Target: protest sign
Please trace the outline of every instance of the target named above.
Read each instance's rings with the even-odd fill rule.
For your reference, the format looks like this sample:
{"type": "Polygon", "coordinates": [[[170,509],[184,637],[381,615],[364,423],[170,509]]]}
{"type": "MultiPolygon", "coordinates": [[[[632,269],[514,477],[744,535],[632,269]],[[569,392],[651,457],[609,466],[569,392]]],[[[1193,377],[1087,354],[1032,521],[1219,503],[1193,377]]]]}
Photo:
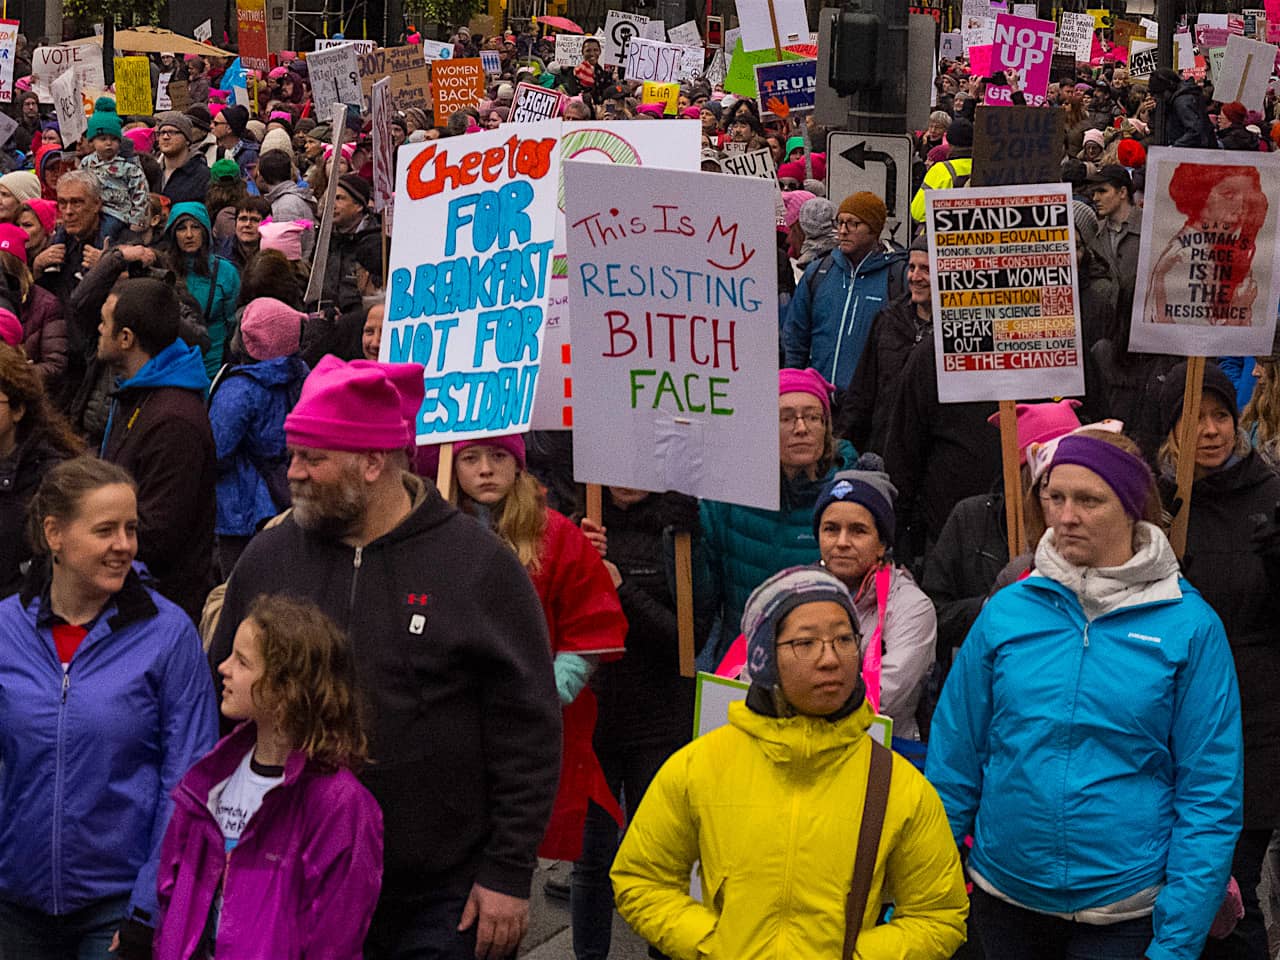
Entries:
{"type": "Polygon", "coordinates": [[[448,59],[452,57],[454,52],[453,44],[427,40],[423,40],[421,44],[422,59],[427,63],[442,59],[448,59]]]}
{"type": "Polygon", "coordinates": [[[796,60],[755,65],[758,94],[761,106],[761,116],[776,115],[778,106],[786,107],[783,115],[804,113],[813,109],[816,95],[816,60],[796,60]]]}
{"type": "Polygon", "coordinates": [[[1136,37],[1145,37],[1145,32],[1141,26],[1131,21],[1117,19],[1113,22],[1112,31],[1112,37],[1115,44],[1122,47],[1129,48],[1131,40],[1136,37]]]}
{"type": "Polygon", "coordinates": [[[0,113],[0,144],[7,143],[12,135],[16,132],[18,126],[18,122],[7,114],[0,113]]]}
{"type": "Polygon", "coordinates": [[[1264,38],[1260,35],[1263,32],[1258,28],[1258,24],[1265,21],[1265,10],[1257,8],[1246,8],[1241,11],[1244,20],[1243,29],[1243,35],[1251,38],[1260,39],[1264,38]]]}
{"type": "Polygon", "coordinates": [[[727,156],[722,160],[722,169],[727,174],[768,179],[776,178],[776,170],[770,150],[766,148],[753,151],[746,151],[727,156]]]}
{"type": "Polygon", "coordinates": [[[566,161],[564,173],[573,338],[575,480],[663,491],[669,490],[772,510],[779,506],[778,448],[761,440],[775,435],[777,410],[777,276],[773,217],[765,215],[776,187],[762,179],[566,161]]]}
{"type": "Polygon", "coordinates": [[[944,32],[940,34],[940,45],[939,52],[940,58],[954,60],[961,58],[963,54],[963,48],[961,34],[958,30],[951,32],[944,32]]]}
{"type": "MultiPolygon", "coordinates": [[[[1044,105],[1050,78],[1050,66],[1054,43],[1055,24],[1051,21],[1023,18],[1001,13],[996,20],[993,44],[991,69],[993,73],[1012,69],[1018,71],[1026,103],[1031,106],[1044,105]]],[[[989,106],[1013,104],[1011,87],[988,84],[984,103],[989,106]]]]}
{"type": "Polygon", "coordinates": [[[444,61],[437,61],[432,66],[432,87],[434,98],[433,116],[435,125],[439,127],[446,126],[450,117],[458,110],[478,104],[485,96],[485,75],[480,60],[476,58],[457,58],[444,61]]]}
{"type": "Polygon", "coordinates": [[[704,70],[704,77],[713,87],[722,85],[726,82],[727,74],[727,64],[725,55],[723,50],[717,49],[710,62],[704,70]]]}
{"type": "Polygon", "coordinates": [[[627,48],[625,64],[625,77],[630,81],[672,82],[676,81],[683,56],[683,49],[675,45],[637,37],[633,37],[627,48]]]}
{"type": "Polygon", "coordinates": [[[150,77],[150,68],[148,59],[142,56],[114,57],[114,65],[117,112],[121,117],[133,115],[150,116],[153,111],[150,77]]]}
{"type": "Polygon", "coordinates": [[[207,19],[194,28],[193,37],[198,41],[206,43],[211,40],[212,32],[212,26],[211,19],[207,19]]]}
{"type": "Polygon", "coordinates": [[[554,244],[561,121],[551,120],[457,138],[402,146],[397,156],[396,207],[380,360],[423,364],[426,396],[415,423],[418,443],[436,443],[524,432],[528,428],[542,355],[542,334],[554,244]]]}
{"type": "Polygon", "coordinates": [[[706,52],[702,46],[686,45],[679,48],[682,52],[682,56],[677,73],[677,79],[681,81],[692,80],[702,77],[706,61],[706,52]]]}
{"type": "Polygon", "coordinates": [[[650,81],[645,81],[642,88],[641,103],[658,103],[664,106],[663,114],[667,116],[675,116],[678,110],[680,87],[678,83],[657,83],[650,81]]]}
{"type": "Polygon", "coordinates": [[[1049,107],[1010,105],[1002,108],[980,107],[975,111],[972,176],[969,184],[976,186],[994,186],[1014,184],[1055,183],[1061,181],[1061,162],[1064,149],[1064,119],[1062,110],[1049,107]]]}
{"type": "Polygon", "coordinates": [[[1189,32],[1177,32],[1174,36],[1174,47],[1175,69],[1179,71],[1187,71],[1195,68],[1195,58],[1194,42],[1189,32]]]}
{"type": "Polygon", "coordinates": [[[661,19],[649,19],[649,20],[640,26],[638,36],[642,38],[664,43],[667,39],[665,24],[661,19]]]}
{"type": "Polygon", "coordinates": [[[926,192],[926,199],[939,399],[944,403],[1078,395],[1084,392],[1071,189],[1064,184],[966,188],[926,192]]]}
{"type": "Polygon", "coordinates": [[[246,68],[260,70],[265,74],[270,68],[270,53],[267,35],[265,11],[265,0],[236,0],[236,16],[238,48],[242,65],[246,68]]]}
{"type": "Polygon", "coordinates": [[[668,41],[676,44],[688,46],[702,46],[702,40],[696,21],[689,21],[669,29],[667,37],[668,41]]]}
{"type": "MultiPolygon", "coordinates": [[[[318,208],[323,211],[308,282],[303,301],[308,305],[322,306],[323,290],[333,226],[333,215],[338,178],[331,178],[318,208]]],[[[330,154],[337,157],[344,137],[347,108],[343,103],[333,103],[328,114],[330,125],[330,154]]]]}
{"type": "Polygon", "coordinates": [[[1230,33],[1225,27],[1221,28],[1203,24],[1197,24],[1194,31],[1195,43],[1204,50],[1220,47],[1225,47],[1230,33]]]}
{"type": "Polygon", "coordinates": [[[314,42],[314,51],[322,51],[345,45],[353,45],[357,50],[358,54],[365,54],[373,51],[377,45],[374,40],[358,40],[341,38],[337,39],[317,38],[314,42]]]}
{"type": "Polygon", "coordinates": [[[62,144],[69,147],[77,143],[86,130],[87,120],[85,116],[80,79],[75,70],[69,69],[53,80],[51,88],[62,144]]]}
{"type": "Polygon", "coordinates": [[[7,103],[12,101],[13,85],[14,59],[17,35],[19,30],[19,21],[4,19],[0,19],[0,102],[7,103]]]}
{"type": "Polygon", "coordinates": [[[483,69],[486,75],[497,76],[501,74],[501,61],[499,51],[491,50],[481,50],[479,56],[483,69]]]}
{"type": "Polygon", "coordinates": [[[94,95],[106,87],[102,65],[101,49],[91,44],[40,46],[33,51],[32,62],[32,89],[41,103],[55,103],[51,88],[52,81],[69,69],[74,70],[82,90],[94,95]]]}
{"type": "Polygon", "coordinates": [[[582,60],[582,47],[586,36],[563,33],[555,36],[555,61],[563,66],[576,67],[582,60]]]}
{"type": "Polygon", "coordinates": [[[532,122],[554,118],[559,116],[567,97],[562,91],[551,90],[538,85],[522,82],[516,86],[512,105],[508,121],[513,123],[532,122]]]}
{"type": "Polygon", "coordinates": [[[371,94],[371,109],[373,144],[373,204],[375,212],[381,213],[391,202],[395,184],[394,151],[391,129],[393,107],[390,94],[390,79],[385,77],[373,83],[371,94]]]}
{"type": "Polygon", "coordinates": [[[1037,5],[1034,3],[1015,3],[1012,7],[1012,15],[1020,17],[1024,17],[1033,19],[1037,17],[1037,5]]]}
{"type": "Polygon", "coordinates": [[[749,52],[764,50],[776,51],[780,47],[806,42],[809,35],[808,19],[804,0],[736,0],[737,13],[745,49],[749,52]]]}
{"type": "Polygon", "coordinates": [[[962,24],[961,33],[962,45],[967,53],[974,47],[989,47],[993,41],[994,35],[995,19],[991,17],[964,20],[962,24]]]}
{"type": "Polygon", "coordinates": [[[1220,73],[1215,82],[1214,98],[1222,102],[1240,101],[1248,110],[1263,110],[1267,86],[1277,57],[1277,47],[1267,43],[1249,39],[1232,34],[1228,39],[1220,73]]]}
{"type": "Polygon", "coordinates": [[[415,44],[390,48],[379,48],[357,57],[362,95],[365,103],[370,104],[373,84],[383,77],[390,77],[390,96],[400,110],[414,107],[431,110],[432,104],[429,92],[431,69],[425,62],[421,50],[415,44]]]}
{"type": "Polygon", "coordinates": [[[992,49],[992,44],[970,46],[967,52],[971,74],[980,77],[989,75],[991,71],[992,49]]]}
{"type": "Polygon", "coordinates": [[[1112,14],[1110,10],[1099,8],[1090,8],[1085,12],[1092,18],[1093,24],[1093,29],[1102,30],[1111,28],[1112,24],[1112,14]]]}
{"type": "Polygon", "coordinates": [[[1216,85],[1219,83],[1223,65],[1227,51],[1225,47],[1219,47],[1208,50],[1206,58],[1208,79],[1216,85]]]}
{"type": "Polygon", "coordinates": [[[1146,17],[1140,17],[1139,23],[1148,39],[1157,40],[1159,33],[1159,25],[1157,21],[1146,17]]]}
{"type": "Polygon", "coordinates": [[[308,74],[317,115],[328,116],[334,103],[363,106],[364,98],[360,81],[359,59],[356,47],[350,43],[312,53],[307,59],[308,74]]]}
{"type": "Polygon", "coordinates": [[[1157,46],[1155,42],[1135,39],[1131,41],[1129,64],[1130,76],[1135,79],[1149,77],[1158,69],[1157,46]]]}
{"type": "Polygon", "coordinates": [[[1153,147],[1148,151],[1146,193],[1130,338],[1133,351],[1193,356],[1232,356],[1270,353],[1280,291],[1280,246],[1277,242],[1277,219],[1280,214],[1280,154],[1153,147]]]}
{"type": "Polygon", "coordinates": [[[1094,26],[1093,17],[1086,13],[1063,11],[1060,17],[1060,27],[1056,47],[1061,52],[1074,54],[1077,62],[1088,61],[1091,55],[1094,26]]]}
{"type": "MultiPolygon", "coordinates": [[[[757,64],[779,62],[778,58],[772,49],[752,52],[747,52],[742,49],[740,37],[728,66],[728,70],[722,85],[727,92],[754,98],[758,95],[754,68],[757,64]]],[[[784,50],[782,54],[782,60],[800,60],[800,56],[784,50]]]]}
{"type": "Polygon", "coordinates": [[[600,63],[620,67],[624,66],[628,42],[632,37],[641,35],[641,28],[650,21],[648,17],[616,10],[609,10],[606,16],[604,27],[604,40],[600,63]]]}

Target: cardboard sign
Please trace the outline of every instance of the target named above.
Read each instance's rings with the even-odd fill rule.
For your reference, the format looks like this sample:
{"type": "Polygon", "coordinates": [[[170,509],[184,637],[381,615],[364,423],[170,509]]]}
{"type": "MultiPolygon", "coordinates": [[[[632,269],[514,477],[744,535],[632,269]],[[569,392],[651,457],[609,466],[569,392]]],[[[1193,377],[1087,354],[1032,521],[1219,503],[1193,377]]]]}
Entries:
{"type": "Polygon", "coordinates": [[[236,16],[238,48],[242,65],[246,68],[260,70],[265,74],[270,68],[270,52],[267,34],[265,11],[265,0],[236,0],[236,16]]]}
{"type": "Polygon", "coordinates": [[[1061,181],[1061,162],[1064,149],[1064,118],[1062,110],[1046,106],[1038,107],[1011,105],[1002,108],[980,107],[975,111],[973,161],[970,184],[974,186],[994,186],[1014,184],[1056,183],[1061,181]]]}
{"type": "Polygon", "coordinates": [[[435,126],[446,126],[450,117],[458,110],[478,104],[485,97],[485,75],[479,58],[457,58],[446,61],[438,61],[432,65],[433,114],[435,126]]]}
{"type": "MultiPolygon", "coordinates": [[[[1045,103],[1050,77],[1051,58],[1054,46],[1055,24],[1051,21],[1023,18],[1002,13],[997,17],[993,44],[991,70],[997,72],[1013,69],[1018,71],[1026,104],[1039,107],[1045,103]]],[[[1012,104],[1010,87],[991,84],[986,87],[985,102],[988,106],[1012,104]]]]}
{"type": "Polygon", "coordinates": [[[13,88],[14,57],[17,35],[19,31],[19,20],[0,19],[0,102],[7,103],[12,101],[13,88]]]}
{"type": "Polygon", "coordinates": [[[678,102],[681,86],[677,83],[657,83],[650,81],[645,81],[642,88],[641,103],[658,103],[664,106],[663,112],[665,116],[675,116],[678,111],[678,102]]]}
{"type": "Polygon", "coordinates": [[[1130,42],[1134,37],[1145,38],[1146,34],[1142,27],[1130,21],[1117,19],[1113,21],[1112,36],[1116,45],[1127,48],[1130,46],[1130,42]]]}
{"type": "Polygon", "coordinates": [[[804,0],[735,0],[744,48],[749,52],[768,50],[773,51],[791,44],[807,42],[809,34],[808,19],[804,0]]]}
{"type": "Polygon", "coordinates": [[[755,65],[758,93],[762,116],[774,116],[779,105],[785,106],[787,115],[807,112],[813,109],[816,95],[816,60],[796,60],[755,65]]]}
{"type": "Polygon", "coordinates": [[[1090,14],[1065,11],[1061,15],[1057,49],[1064,53],[1074,53],[1077,62],[1089,61],[1092,49],[1094,20],[1090,14]]]}
{"type": "Polygon", "coordinates": [[[1071,189],[1065,184],[950,189],[925,192],[939,401],[946,403],[1080,395],[1084,388],[1071,189]]]}
{"type": "Polygon", "coordinates": [[[364,101],[360,80],[360,73],[357,49],[353,44],[344,44],[313,53],[307,58],[308,74],[317,115],[328,116],[334,103],[339,103],[361,107],[364,101]]]}
{"type": "Polygon", "coordinates": [[[574,320],[574,457],[576,481],[672,491],[775,511],[779,501],[778,449],[770,441],[777,428],[777,281],[775,225],[771,214],[775,186],[762,179],[568,161],[564,164],[570,307],[574,320]]]}
{"type": "Polygon", "coordinates": [[[106,85],[103,72],[101,49],[93,44],[47,46],[35,48],[32,57],[32,89],[41,103],[55,103],[51,87],[53,80],[69,69],[75,70],[81,90],[93,93],[105,89],[106,85]]]}
{"type": "Polygon", "coordinates": [[[170,109],[183,113],[191,105],[191,101],[187,80],[169,80],[166,90],[170,99],[170,109]]]}
{"type": "Polygon", "coordinates": [[[626,50],[628,43],[633,36],[641,36],[643,26],[649,22],[649,17],[611,9],[607,14],[604,26],[604,39],[600,63],[620,67],[626,64],[626,50]]]}
{"type": "Polygon", "coordinates": [[[354,46],[359,54],[365,54],[373,51],[377,45],[375,41],[369,40],[316,38],[314,42],[314,52],[324,51],[346,45],[354,46]]]}
{"type": "Polygon", "coordinates": [[[702,42],[700,33],[696,22],[692,20],[671,28],[667,32],[668,41],[676,44],[688,46],[701,46],[702,42]]]}
{"type": "Polygon", "coordinates": [[[501,61],[500,54],[494,50],[482,50],[479,55],[485,75],[498,76],[501,74],[501,61]]]}
{"type": "Polygon", "coordinates": [[[940,35],[940,59],[959,60],[963,55],[963,47],[961,34],[958,30],[951,32],[945,32],[940,35]]]}
{"type": "Polygon", "coordinates": [[[454,51],[454,44],[427,40],[423,40],[421,44],[422,59],[428,63],[438,60],[452,58],[454,51]]]}
{"type": "Polygon", "coordinates": [[[1215,83],[1214,98],[1224,103],[1239,101],[1249,110],[1262,110],[1268,82],[1271,76],[1277,55],[1277,46],[1232,34],[1227,41],[1221,71],[1215,83]]]}
{"type": "Polygon", "coordinates": [[[562,92],[545,88],[541,86],[522,82],[516,86],[511,110],[508,121],[513,123],[534,122],[559,117],[568,96],[562,92]]]}
{"type": "Polygon", "coordinates": [[[555,61],[563,66],[576,67],[582,60],[582,47],[586,36],[563,33],[555,36],[555,52],[554,57],[555,61]]]}
{"type": "Polygon", "coordinates": [[[677,45],[654,41],[635,36],[628,45],[625,62],[625,75],[627,80],[634,81],[672,82],[677,79],[683,56],[683,49],[677,45]]]}
{"type": "Polygon", "coordinates": [[[87,127],[87,120],[84,109],[80,79],[75,70],[69,69],[52,81],[51,88],[63,146],[72,147],[80,140],[87,127]]]}
{"type": "Polygon", "coordinates": [[[736,153],[728,155],[722,160],[722,169],[726,174],[767,179],[776,179],[776,169],[771,152],[768,148],[753,151],[736,153]]]}
{"type": "Polygon", "coordinates": [[[425,398],[416,421],[418,443],[436,443],[526,432],[529,424],[542,355],[542,334],[554,244],[561,122],[553,120],[400,147],[397,159],[396,204],[380,361],[421,363],[424,367],[425,398]]]}
{"type": "Polygon", "coordinates": [[[418,47],[413,45],[390,48],[378,48],[357,58],[362,95],[366,103],[371,102],[372,89],[375,82],[384,77],[390,77],[389,95],[399,109],[415,107],[430,111],[432,107],[430,93],[431,67],[426,64],[418,47]]]}
{"type": "Polygon", "coordinates": [[[1158,68],[1157,45],[1153,42],[1134,40],[1130,49],[1129,66],[1130,76],[1135,79],[1150,77],[1158,68]]]}
{"type": "Polygon", "coordinates": [[[373,142],[373,204],[375,212],[381,213],[391,204],[395,186],[394,153],[391,126],[393,108],[390,92],[390,79],[385,77],[373,83],[371,94],[371,111],[373,142]]]}
{"type": "Polygon", "coordinates": [[[114,66],[117,112],[121,117],[138,115],[149,116],[153,111],[151,91],[149,60],[144,56],[114,57],[114,66]]]}
{"type": "Polygon", "coordinates": [[[1146,193],[1130,339],[1131,350],[1191,356],[1231,356],[1270,353],[1280,293],[1280,246],[1277,242],[1277,222],[1280,212],[1280,154],[1156,147],[1148,151],[1146,193]]]}

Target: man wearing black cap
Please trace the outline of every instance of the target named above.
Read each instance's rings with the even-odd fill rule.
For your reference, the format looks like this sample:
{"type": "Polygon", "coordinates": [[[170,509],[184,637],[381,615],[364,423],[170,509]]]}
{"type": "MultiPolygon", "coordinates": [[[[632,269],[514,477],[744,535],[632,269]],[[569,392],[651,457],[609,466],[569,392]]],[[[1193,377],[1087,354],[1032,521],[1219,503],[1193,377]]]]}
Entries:
{"type": "Polygon", "coordinates": [[[211,131],[215,139],[215,144],[206,155],[206,161],[211,164],[227,156],[235,160],[240,168],[242,178],[246,179],[251,176],[258,159],[259,145],[246,135],[249,112],[246,107],[236,104],[225,108],[212,120],[211,131]]]}
{"type": "Polygon", "coordinates": [[[322,295],[323,301],[336,305],[343,313],[361,304],[361,295],[356,282],[357,250],[362,239],[369,236],[377,236],[379,231],[376,219],[369,213],[372,191],[370,182],[355,174],[346,174],[339,179],[332,213],[333,224],[322,295]]]}
{"type": "Polygon", "coordinates": [[[1141,236],[1142,212],[1132,201],[1133,186],[1130,174],[1124,167],[1116,164],[1110,164],[1103,167],[1087,181],[1101,226],[1101,232],[1117,266],[1120,288],[1118,307],[1122,315],[1127,315],[1133,301],[1141,236]]]}

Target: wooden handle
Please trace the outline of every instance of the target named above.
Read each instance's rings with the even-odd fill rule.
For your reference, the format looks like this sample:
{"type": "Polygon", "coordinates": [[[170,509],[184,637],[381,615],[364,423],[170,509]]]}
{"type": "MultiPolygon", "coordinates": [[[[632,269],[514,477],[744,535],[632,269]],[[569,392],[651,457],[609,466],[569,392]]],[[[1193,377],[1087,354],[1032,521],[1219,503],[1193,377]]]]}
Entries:
{"type": "Polygon", "coordinates": [[[452,443],[445,443],[440,445],[436,482],[438,491],[443,498],[447,500],[451,499],[453,476],[453,464],[454,452],[452,443]]]}
{"type": "Polygon", "coordinates": [[[687,530],[675,534],[675,561],[679,662],[681,675],[690,678],[695,676],[694,626],[692,573],[691,534],[687,530]]]}
{"type": "Polygon", "coordinates": [[[1195,453],[1197,442],[1205,357],[1189,357],[1187,363],[1182,414],[1179,427],[1178,457],[1176,467],[1176,500],[1179,508],[1173,517],[1169,539],[1176,555],[1180,561],[1185,553],[1190,506],[1194,479],[1195,453]]]}
{"type": "Polygon", "coordinates": [[[1008,548],[1011,561],[1026,550],[1023,517],[1022,486],[1017,435],[1017,424],[1016,401],[1003,399],[999,404],[999,412],[1008,548]]]}
{"type": "Polygon", "coordinates": [[[598,525],[602,525],[602,485],[587,483],[586,488],[586,518],[598,525]]]}

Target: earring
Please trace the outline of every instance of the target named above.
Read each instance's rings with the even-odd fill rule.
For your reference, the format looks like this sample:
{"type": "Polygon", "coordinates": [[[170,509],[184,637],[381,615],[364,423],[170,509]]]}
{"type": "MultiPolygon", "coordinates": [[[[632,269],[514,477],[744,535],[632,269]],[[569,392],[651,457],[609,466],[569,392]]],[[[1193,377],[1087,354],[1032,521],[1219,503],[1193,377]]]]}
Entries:
{"type": "Polygon", "coordinates": [[[55,565],[59,565],[61,563],[60,556],[56,553],[52,553],[52,560],[55,565]]]}

